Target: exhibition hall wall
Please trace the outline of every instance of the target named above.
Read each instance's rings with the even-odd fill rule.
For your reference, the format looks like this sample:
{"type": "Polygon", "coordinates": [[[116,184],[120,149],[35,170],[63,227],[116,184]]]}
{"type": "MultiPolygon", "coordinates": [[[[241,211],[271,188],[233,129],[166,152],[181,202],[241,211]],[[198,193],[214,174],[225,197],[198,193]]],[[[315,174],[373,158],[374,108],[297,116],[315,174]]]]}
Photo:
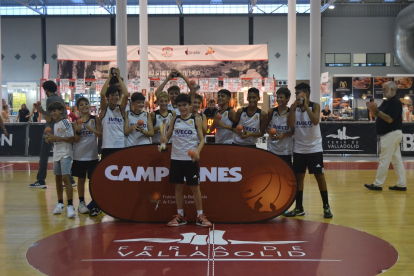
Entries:
{"type": "MultiPolygon", "coordinates": [[[[321,72],[329,72],[333,74],[371,74],[375,76],[390,74],[402,74],[406,73],[402,67],[325,67],[325,53],[391,53],[393,59],[393,24],[396,17],[322,17],[322,49],[321,72]]],[[[42,30],[40,17],[2,17],[1,21],[3,65],[3,83],[14,81],[38,81],[42,76],[42,30]],[[14,58],[18,54],[20,59],[14,58]],[[32,58],[33,53],[36,57],[32,58]]],[[[90,45],[111,45],[111,18],[107,16],[58,16],[60,17],[45,17],[46,43],[46,62],[50,64],[50,78],[56,78],[57,72],[57,59],[52,58],[57,52],[57,44],[90,45]]],[[[215,45],[226,45],[249,44],[249,16],[221,15],[191,16],[183,16],[184,28],[184,45],[210,44],[215,45]]],[[[253,44],[268,44],[269,58],[269,76],[273,76],[279,80],[287,80],[287,15],[254,15],[253,20],[253,44]],[[278,52],[279,59],[275,56],[278,52]]],[[[149,16],[149,45],[180,45],[179,16],[149,16]]],[[[309,15],[297,14],[297,79],[309,79],[309,68],[310,60],[308,56],[309,51],[309,15]]],[[[128,45],[139,45],[139,16],[128,16],[128,45]]]]}

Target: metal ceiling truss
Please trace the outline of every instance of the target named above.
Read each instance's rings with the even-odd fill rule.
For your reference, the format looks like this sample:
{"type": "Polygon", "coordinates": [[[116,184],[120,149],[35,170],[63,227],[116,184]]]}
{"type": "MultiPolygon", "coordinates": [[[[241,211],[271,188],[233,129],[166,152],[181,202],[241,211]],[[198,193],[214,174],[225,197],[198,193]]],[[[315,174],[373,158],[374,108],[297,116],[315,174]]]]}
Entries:
{"type": "Polygon", "coordinates": [[[180,14],[183,14],[183,9],[182,0],[176,0],[176,3],[178,8],[180,12],[180,14]]]}
{"type": "Polygon", "coordinates": [[[115,14],[115,7],[116,0],[95,0],[101,8],[105,9],[109,14],[115,14]]]}
{"type": "Polygon", "coordinates": [[[249,14],[253,13],[253,9],[256,7],[257,9],[256,3],[257,5],[257,0],[248,0],[248,12],[249,14]]]}
{"type": "Polygon", "coordinates": [[[43,0],[36,0],[32,1],[30,0],[14,0],[14,1],[23,6],[40,14],[40,15],[44,15],[47,14],[46,2],[43,0]]]}

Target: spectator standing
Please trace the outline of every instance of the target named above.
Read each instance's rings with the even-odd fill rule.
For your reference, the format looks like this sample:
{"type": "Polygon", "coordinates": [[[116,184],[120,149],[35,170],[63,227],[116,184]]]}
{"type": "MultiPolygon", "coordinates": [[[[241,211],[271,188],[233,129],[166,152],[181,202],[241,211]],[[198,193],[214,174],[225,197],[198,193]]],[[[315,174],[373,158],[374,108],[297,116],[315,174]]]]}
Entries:
{"type": "Polygon", "coordinates": [[[16,121],[21,122],[29,122],[30,118],[30,111],[27,109],[26,104],[22,104],[17,116],[16,121]]]}

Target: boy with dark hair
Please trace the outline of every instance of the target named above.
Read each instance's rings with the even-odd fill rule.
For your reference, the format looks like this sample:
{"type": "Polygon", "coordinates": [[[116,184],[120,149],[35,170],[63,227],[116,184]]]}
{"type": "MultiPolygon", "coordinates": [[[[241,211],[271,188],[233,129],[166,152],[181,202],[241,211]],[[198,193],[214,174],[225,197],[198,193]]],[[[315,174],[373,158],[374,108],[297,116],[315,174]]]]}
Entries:
{"type": "Polygon", "coordinates": [[[131,103],[134,108],[126,113],[128,114],[125,119],[124,128],[126,138],[127,146],[128,147],[139,145],[151,144],[151,139],[149,138],[154,136],[153,124],[150,116],[148,112],[143,111],[145,103],[145,97],[142,93],[136,92],[131,95],[131,103]],[[144,123],[141,125],[138,123],[144,123]]]}
{"type": "Polygon", "coordinates": [[[176,118],[176,114],[174,110],[168,110],[167,108],[169,101],[169,97],[168,93],[164,92],[162,92],[158,94],[157,98],[157,102],[159,106],[159,109],[151,113],[151,118],[153,123],[154,131],[154,135],[151,141],[155,144],[160,144],[161,130],[160,130],[162,123],[163,125],[163,120],[167,120],[167,125],[169,126],[171,121],[175,116],[176,118]]]}
{"type": "MultiPolygon", "coordinates": [[[[158,100],[158,95],[162,92],[165,86],[168,82],[174,78],[176,78],[181,77],[187,84],[190,90],[190,94],[192,95],[192,101],[195,94],[195,86],[197,85],[191,85],[189,80],[179,71],[175,69],[172,69],[170,73],[167,77],[157,88],[155,92],[155,94],[158,100]]],[[[180,88],[175,85],[168,87],[167,92],[168,94],[171,102],[168,106],[169,111],[170,110],[174,110],[175,111],[177,116],[179,115],[179,110],[177,107],[175,99],[180,93],[180,88]]]]}
{"type": "Polygon", "coordinates": [[[103,131],[102,136],[102,159],[114,152],[125,147],[124,124],[124,114],[129,94],[120,76],[120,72],[118,68],[114,68],[114,74],[109,76],[104,85],[101,91],[101,112],[99,117],[101,118],[103,131]],[[121,103],[119,106],[118,102],[121,98],[121,103]]]}
{"type": "Polygon", "coordinates": [[[56,187],[58,200],[58,204],[54,210],[53,214],[60,214],[64,212],[65,207],[63,203],[63,189],[62,182],[64,182],[66,186],[66,193],[68,202],[67,209],[67,218],[75,218],[75,210],[73,206],[73,189],[70,180],[71,163],[73,158],[72,144],[74,141],[74,137],[73,129],[70,122],[64,118],[65,108],[63,104],[59,102],[53,102],[48,106],[48,110],[52,119],[56,122],[54,126],[54,135],[48,132],[44,140],[48,143],[54,143],[53,156],[53,166],[56,183],[56,187]]]}
{"type": "MultiPolygon", "coordinates": [[[[45,181],[47,174],[47,168],[49,156],[53,145],[52,143],[47,143],[43,138],[40,146],[39,163],[39,169],[36,177],[37,181],[30,185],[31,188],[48,188],[45,181]]],[[[53,102],[60,102],[64,107],[65,103],[64,100],[59,96],[57,94],[57,86],[55,82],[51,81],[45,81],[42,86],[45,91],[47,97],[46,106],[47,107],[53,102]]],[[[45,128],[49,127],[53,130],[54,128],[55,120],[50,118],[50,113],[42,108],[42,106],[38,106],[37,109],[43,116],[46,120],[45,128]]],[[[72,186],[75,187],[76,183],[70,175],[72,186]]],[[[62,118],[67,118],[66,109],[62,118]]]]}
{"type": "Polygon", "coordinates": [[[202,124],[203,136],[204,137],[207,133],[207,119],[205,114],[200,114],[199,112],[201,105],[202,101],[203,103],[203,98],[201,95],[197,94],[196,94],[193,101],[192,102],[192,114],[196,117],[200,118],[202,124]]]}
{"type": "Polygon", "coordinates": [[[244,128],[241,130],[234,129],[237,135],[234,135],[233,144],[251,147],[256,147],[257,138],[263,136],[265,132],[267,121],[267,113],[259,109],[257,104],[260,99],[259,89],[255,88],[250,88],[248,91],[247,101],[249,103],[247,107],[242,108],[238,109],[235,118],[233,125],[234,128],[239,125],[240,125],[244,128]]]}
{"type": "Polygon", "coordinates": [[[292,163],[293,137],[293,128],[289,127],[287,123],[287,119],[290,113],[291,109],[287,105],[291,97],[291,93],[289,89],[285,88],[279,88],[276,93],[278,106],[268,111],[268,122],[269,128],[267,131],[269,135],[267,146],[267,150],[277,155],[291,165],[292,163]],[[277,131],[274,134],[270,133],[270,129],[274,129],[277,131]]]}
{"type": "Polygon", "coordinates": [[[216,103],[214,99],[210,99],[208,103],[208,107],[204,110],[203,114],[205,114],[207,118],[213,118],[215,114],[218,110],[216,107],[216,103]]]}
{"type": "Polygon", "coordinates": [[[203,227],[210,227],[211,223],[206,219],[202,209],[202,198],[200,188],[198,159],[200,159],[200,153],[204,145],[203,132],[200,118],[196,117],[192,114],[190,105],[191,99],[189,95],[183,94],[179,94],[176,99],[177,106],[180,112],[180,116],[178,116],[172,120],[166,138],[161,139],[161,143],[167,143],[171,137],[172,140],[171,162],[170,167],[169,182],[175,184],[175,195],[177,210],[177,215],[166,225],[175,227],[181,225],[188,224],[184,214],[184,197],[183,193],[184,183],[184,177],[192,190],[197,211],[197,217],[196,224],[203,227]]]}
{"type": "MultiPolygon", "coordinates": [[[[105,158],[112,153],[117,151],[120,149],[125,148],[124,121],[124,113],[129,95],[127,89],[120,76],[119,68],[114,68],[113,72],[106,81],[101,91],[101,98],[100,102],[101,106],[101,110],[99,118],[101,119],[102,127],[102,147],[101,160],[105,158]],[[121,104],[117,103],[121,98],[121,104]]],[[[98,216],[102,211],[93,201],[87,205],[90,210],[90,216],[98,216]]]]}
{"type": "Polygon", "coordinates": [[[233,125],[235,119],[236,113],[232,108],[229,107],[231,96],[230,90],[222,89],[218,91],[217,97],[217,101],[220,109],[215,113],[215,119],[209,128],[211,132],[216,129],[215,139],[215,143],[220,144],[232,144],[234,138],[233,125]],[[221,115],[217,117],[218,113],[221,115]],[[221,119],[217,118],[221,116],[221,119]]]}
{"type": "Polygon", "coordinates": [[[294,139],[293,162],[293,168],[297,175],[298,185],[298,192],[296,198],[296,206],[294,210],[285,213],[286,217],[302,216],[306,214],[303,207],[303,198],[304,180],[307,166],[310,174],[314,174],[316,180],[317,180],[323,203],[323,211],[324,218],[333,218],[328,201],[328,194],[326,182],[324,174],[323,158],[322,139],[319,123],[320,115],[320,104],[309,101],[310,89],[310,85],[301,83],[295,87],[296,93],[296,100],[291,106],[291,111],[289,114],[287,123],[289,127],[295,127],[294,139]]]}
{"type": "Polygon", "coordinates": [[[89,101],[86,97],[81,97],[76,101],[76,105],[80,113],[80,117],[81,123],[74,122],[73,125],[75,135],[74,136],[73,154],[72,175],[78,177],[78,189],[79,201],[78,212],[84,214],[89,213],[89,210],[86,205],[84,196],[85,192],[86,173],[90,181],[94,169],[98,163],[98,149],[97,138],[102,138],[102,128],[100,119],[90,114],[90,108],[89,101]]]}

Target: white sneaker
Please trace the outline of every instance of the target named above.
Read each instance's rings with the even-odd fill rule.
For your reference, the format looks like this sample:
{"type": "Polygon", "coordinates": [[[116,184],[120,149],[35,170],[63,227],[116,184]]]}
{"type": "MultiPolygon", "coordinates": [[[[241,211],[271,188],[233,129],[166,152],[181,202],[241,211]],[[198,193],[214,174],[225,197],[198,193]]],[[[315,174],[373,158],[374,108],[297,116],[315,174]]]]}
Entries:
{"type": "Polygon", "coordinates": [[[80,203],[78,207],[78,212],[82,214],[86,214],[89,213],[89,209],[86,207],[86,203],[84,202],[80,202],[80,203]]]}
{"type": "Polygon", "coordinates": [[[75,211],[75,209],[73,205],[68,205],[67,208],[67,218],[74,218],[76,214],[75,211]]]}
{"type": "Polygon", "coordinates": [[[64,204],[62,203],[58,203],[56,207],[53,212],[53,214],[60,214],[64,212],[65,208],[64,204]]]}

